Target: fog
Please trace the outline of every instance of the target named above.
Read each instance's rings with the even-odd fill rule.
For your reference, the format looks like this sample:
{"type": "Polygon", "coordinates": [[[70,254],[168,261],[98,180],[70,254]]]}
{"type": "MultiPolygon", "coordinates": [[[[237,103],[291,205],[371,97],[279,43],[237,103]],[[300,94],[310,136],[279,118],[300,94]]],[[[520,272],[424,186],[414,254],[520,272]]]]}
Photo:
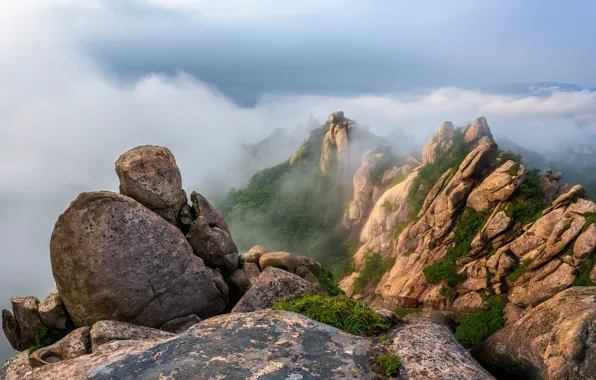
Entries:
{"type": "MultiPolygon", "coordinates": [[[[366,64],[359,66],[356,77],[345,74],[333,78],[340,89],[324,81],[328,69],[317,71],[315,64],[308,72],[327,86],[294,88],[290,85],[269,88],[255,79],[255,88],[245,87],[252,107],[244,107],[221,79],[221,71],[215,76],[197,66],[185,68],[184,62],[192,62],[192,55],[183,55],[187,45],[179,46],[182,59],[177,65],[174,58],[158,65],[152,59],[144,66],[135,60],[127,72],[125,51],[136,53],[144,49],[150,59],[162,45],[142,37],[143,25],[148,31],[163,30],[158,6],[168,5],[164,13],[172,23],[179,9],[170,9],[173,4],[184,7],[196,2],[139,1],[127,8],[108,1],[30,0],[10,0],[0,13],[0,236],[0,307],[7,308],[11,296],[33,295],[42,299],[54,288],[49,259],[49,238],[57,217],[80,192],[94,190],[118,190],[118,184],[113,164],[119,154],[137,145],[155,144],[168,146],[177,157],[186,191],[210,189],[209,178],[224,172],[233,184],[236,174],[228,169],[244,159],[241,146],[264,138],[277,128],[293,129],[307,122],[311,113],[322,122],[329,113],[339,110],[382,136],[400,125],[421,144],[447,119],[461,125],[478,116],[486,116],[492,129],[526,147],[541,151],[553,148],[562,140],[577,140],[596,131],[596,91],[562,91],[558,88],[536,89],[524,94],[500,94],[454,86],[428,87],[431,82],[424,83],[423,90],[366,86],[366,64]],[[127,37],[124,21],[130,21],[133,33],[127,37]]],[[[231,10],[227,7],[211,14],[211,26],[223,17],[228,25],[231,10]]],[[[210,63],[204,55],[200,61],[215,67],[226,58],[223,54],[210,63]]],[[[354,50],[341,59],[367,61],[354,50]]],[[[304,11],[309,18],[334,9],[330,4],[329,9],[304,11]]],[[[369,69],[371,83],[380,80],[373,64],[369,69]]],[[[290,156],[293,150],[288,146],[280,156],[290,156]]],[[[232,57],[232,69],[243,64],[232,57]]],[[[0,360],[4,356],[0,340],[0,360]]],[[[261,1],[264,8],[273,4],[261,1]]],[[[276,63],[283,68],[283,60],[276,63]]]]}

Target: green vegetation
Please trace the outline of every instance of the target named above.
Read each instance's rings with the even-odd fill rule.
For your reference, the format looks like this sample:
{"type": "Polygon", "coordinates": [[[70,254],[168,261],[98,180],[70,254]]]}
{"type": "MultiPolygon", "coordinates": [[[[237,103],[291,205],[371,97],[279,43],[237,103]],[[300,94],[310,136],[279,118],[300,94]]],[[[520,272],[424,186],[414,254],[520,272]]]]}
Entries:
{"type": "Polygon", "coordinates": [[[540,178],[539,171],[535,169],[528,172],[526,179],[519,189],[518,189],[514,204],[509,208],[506,211],[508,217],[513,217],[515,221],[525,224],[535,221],[540,217],[543,210],[548,207],[548,203],[544,200],[544,196],[540,182],[540,178]]]}
{"type": "Polygon", "coordinates": [[[497,153],[501,155],[501,162],[506,162],[510,160],[516,162],[516,163],[520,163],[520,161],[519,156],[518,156],[514,153],[510,151],[503,151],[499,149],[497,153]]]}
{"type": "Polygon", "coordinates": [[[391,169],[396,166],[398,161],[397,158],[390,154],[390,148],[381,147],[376,149],[380,152],[383,152],[383,154],[377,158],[373,168],[369,173],[369,178],[372,183],[376,185],[380,183],[385,172],[391,169]]]}
{"type": "Polygon", "coordinates": [[[507,172],[509,175],[516,176],[519,170],[520,166],[520,164],[516,162],[507,172]]]}
{"type": "Polygon", "coordinates": [[[585,232],[589,227],[591,225],[595,223],[596,223],[596,213],[591,213],[587,212],[589,213],[584,213],[583,215],[586,219],[586,221],[582,229],[582,232],[585,232]]]}
{"type": "Polygon", "coordinates": [[[521,275],[527,270],[528,266],[532,263],[532,259],[525,259],[508,277],[510,280],[514,282],[518,280],[521,275]]]}
{"type": "Polygon", "coordinates": [[[378,334],[388,330],[391,324],[382,318],[373,310],[369,307],[350,299],[333,297],[324,297],[313,295],[315,296],[305,296],[295,299],[286,299],[274,304],[271,308],[275,310],[280,310],[294,312],[302,314],[311,319],[327,324],[356,335],[365,336],[369,336],[378,334]]]}
{"type": "Polygon", "coordinates": [[[388,188],[391,188],[397,185],[405,180],[409,174],[410,173],[405,173],[401,171],[398,171],[396,175],[393,179],[388,186],[388,188]]]}
{"type": "Polygon", "coordinates": [[[387,336],[383,335],[382,335],[380,336],[379,337],[379,342],[384,345],[387,345],[389,343],[388,340],[387,336]]]}
{"type": "Polygon", "coordinates": [[[345,203],[350,192],[343,188],[332,178],[322,173],[319,167],[322,143],[327,125],[312,131],[308,139],[300,149],[300,161],[291,165],[289,160],[276,166],[256,172],[244,189],[233,189],[224,197],[213,203],[229,224],[238,248],[245,251],[257,244],[263,245],[273,251],[289,251],[296,255],[304,255],[312,257],[331,270],[337,278],[345,274],[349,267],[349,259],[354,252],[354,243],[342,228],[341,223],[345,203]]]}
{"type": "Polygon", "coordinates": [[[410,314],[420,312],[420,310],[419,309],[403,308],[398,308],[394,310],[394,312],[395,314],[402,318],[410,314]]]}
{"type": "Polygon", "coordinates": [[[391,269],[395,262],[395,258],[391,257],[386,258],[382,258],[379,254],[375,253],[367,252],[364,258],[365,262],[364,267],[360,272],[355,282],[354,292],[357,294],[362,293],[367,285],[369,284],[374,287],[379,282],[381,278],[387,271],[391,269]]]}
{"type": "Polygon", "coordinates": [[[489,310],[478,310],[470,314],[464,315],[460,315],[460,324],[456,330],[456,338],[462,343],[468,345],[477,345],[481,343],[491,334],[502,328],[504,324],[503,315],[503,309],[507,302],[506,295],[490,296],[485,300],[489,307],[489,310]]]}
{"type": "Polygon", "coordinates": [[[395,376],[399,374],[399,370],[402,365],[402,360],[398,355],[392,354],[387,355],[379,355],[376,360],[373,368],[375,372],[381,374],[391,377],[395,376]]]}
{"type": "Polygon", "coordinates": [[[436,163],[428,164],[421,168],[416,177],[407,198],[409,202],[413,207],[411,215],[416,216],[421,209],[424,201],[435,184],[446,171],[451,169],[453,174],[459,167],[459,166],[469,152],[468,151],[461,132],[455,131],[453,138],[453,147],[446,157],[441,157],[440,153],[437,148],[437,158],[436,163]]]}
{"type": "Polygon", "coordinates": [[[570,219],[562,226],[561,230],[558,231],[557,234],[555,241],[556,241],[560,240],[565,231],[569,230],[571,228],[572,224],[572,220],[570,219]]]}
{"type": "Polygon", "coordinates": [[[574,281],[572,285],[575,286],[596,286],[596,282],[592,281],[590,278],[591,269],[592,270],[596,264],[596,254],[592,253],[591,257],[583,263],[578,267],[578,275],[574,281]]]}
{"type": "Polygon", "coordinates": [[[70,332],[69,330],[55,329],[42,328],[37,331],[35,339],[35,344],[28,349],[29,355],[40,349],[51,345],[57,342],[66,336],[70,332]]]}
{"type": "Polygon", "coordinates": [[[332,273],[328,270],[317,265],[309,266],[309,269],[315,276],[326,291],[329,296],[334,296],[346,294],[343,290],[339,288],[337,283],[332,273]]]}
{"type": "MultiPolygon", "coordinates": [[[[464,273],[458,275],[456,264],[457,259],[464,256],[471,249],[471,243],[474,237],[483,225],[487,217],[487,212],[478,212],[471,208],[466,208],[465,211],[458,216],[454,229],[455,236],[453,245],[449,248],[445,257],[438,262],[424,268],[423,272],[427,281],[434,284],[442,280],[447,280],[447,287],[453,288],[467,277],[464,273]]],[[[440,291],[444,296],[453,295],[453,292],[445,288],[440,291]]]]}

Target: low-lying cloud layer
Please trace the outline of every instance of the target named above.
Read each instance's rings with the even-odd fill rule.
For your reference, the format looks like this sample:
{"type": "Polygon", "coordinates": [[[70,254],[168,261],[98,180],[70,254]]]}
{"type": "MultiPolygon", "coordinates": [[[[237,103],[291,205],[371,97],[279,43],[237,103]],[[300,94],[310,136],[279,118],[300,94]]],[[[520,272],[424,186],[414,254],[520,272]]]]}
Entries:
{"type": "MultiPolygon", "coordinates": [[[[186,190],[201,191],[208,176],[222,172],[241,159],[241,144],[259,140],[278,128],[294,128],[297,124],[306,122],[311,112],[322,122],[330,112],[342,109],[351,118],[370,126],[371,130],[382,135],[395,126],[402,126],[422,143],[445,119],[462,124],[478,116],[486,116],[493,130],[531,148],[547,147],[565,138],[573,139],[583,134],[596,132],[596,92],[560,92],[556,90],[531,96],[498,95],[454,88],[441,88],[425,93],[402,93],[372,96],[333,97],[314,95],[285,95],[265,96],[254,108],[243,108],[197,78],[181,72],[174,76],[151,74],[130,83],[122,83],[107,74],[80,48],[71,28],[53,15],[54,10],[49,4],[70,3],[66,0],[19,2],[7,6],[0,14],[0,149],[0,297],[0,306],[7,306],[10,296],[25,295],[45,296],[54,286],[49,263],[49,238],[56,218],[80,192],[101,189],[117,191],[118,185],[112,164],[121,152],[140,144],[156,144],[168,146],[177,157],[186,190]]],[[[100,2],[85,2],[84,13],[102,6],[100,2]]]]}

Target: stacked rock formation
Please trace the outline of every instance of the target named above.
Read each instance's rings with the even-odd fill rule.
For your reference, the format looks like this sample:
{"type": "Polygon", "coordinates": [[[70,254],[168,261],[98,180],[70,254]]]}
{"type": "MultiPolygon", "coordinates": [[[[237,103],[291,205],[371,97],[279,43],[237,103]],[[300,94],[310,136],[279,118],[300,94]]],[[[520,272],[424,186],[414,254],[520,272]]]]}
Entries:
{"type": "MultiPolygon", "coordinates": [[[[445,122],[424,148],[422,165],[411,172],[405,180],[381,194],[369,213],[359,217],[366,221],[360,233],[360,248],[354,256],[354,272],[340,282],[340,287],[351,297],[370,301],[374,305],[387,308],[402,307],[426,307],[464,312],[488,309],[487,297],[503,294],[508,302],[504,309],[507,326],[514,323],[566,289],[578,285],[596,284],[596,229],[595,225],[596,203],[588,199],[581,185],[571,186],[560,182],[562,174],[549,172],[542,178],[529,171],[519,161],[519,157],[509,152],[499,152],[485,119],[480,117],[467,126],[456,128],[449,122],[445,122]],[[457,144],[464,144],[468,153],[461,163],[445,171],[431,188],[413,188],[424,166],[439,164],[448,157],[457,144]],[[368,285],[361,294],[355,291],[356,282],[365,266],[365,258],[372,253],[396,261],[391,269],[382,276],[378,284],[368,285]],[[463,213],[477,217],[478,225],[456,223],[463,213]],[[411,204],[411,194],[423,191],[428,194],[420,205],[411,204]],[[442,264],[439,280],[430,281],[426,275],[442,264]],[[420,210],[416,216],[411,214],[416,205],[420,210]]],[[[592,378],[555,376],[554,361],[548,361],[548,355],[542,351],[529,361],[518,359],[525,354],[511,347],[507,353],[515,361],[531,367],[526,372],[549,379],[592,378]]],[[[583,331],[573,330],[567,340],[596,339],[595,330],[587,327],[583,331]]],[[[584,375],[592,365],[586,355],[574,363],[584,375]]],[[[593,314],[583,313],[576,322],[588,326],[593,314]]],[[[501,338],[495,338],[490,349],[500,346],[501,338]]],[[[566,346],[555,349],[581,352],[566,346]]],[[[582,302],[589,302],[590,296],[582,294],[582,302]]],[[[564,310],[553,306],[558,314],[564,310]]]]}
{"type": "Polygon", "coordinates": [[[73,346],[67,342],[31,356],[31,366],[44,365],[44,356],[50,355],[54,361],[67,359],[80,354],[90,327],[101,321],[111,321],[177,332],[205,319],[230,310],[240,301],[254,310],[262,309],[283,297],[325,293],[317,279],[308,268],[321,265],[311,259],[288,254],[268,253],[255,262],[250,259],[257,247],[249,252],[246,261],[239,262],[239,253],[226,222],[202,194],[191,192],[191,206],[183,189],[181,176],[175,158],[168,148],[156,146],[140,146],[125,153],[116,160],[116,171],[120,180],[120,194],[104,191],[81,193],[59,217],[51,236],[50,251],[52,270],[57,288],[41,303],[34,297],[12,297],[12,311],[2,311],[2,327],[13,348],[20,351],[28,349],[46,335],[56,333],[63,334],[75,330],[68,336],[83,345],[73,346]],[[272,289],[272,276],[283,283],[282,289],[272,289]],[[247,295],[247,301],[241,299],[254,283],[256,290],[247,295]],[[68,351],[76,347],[75,353],[68,351]]]}

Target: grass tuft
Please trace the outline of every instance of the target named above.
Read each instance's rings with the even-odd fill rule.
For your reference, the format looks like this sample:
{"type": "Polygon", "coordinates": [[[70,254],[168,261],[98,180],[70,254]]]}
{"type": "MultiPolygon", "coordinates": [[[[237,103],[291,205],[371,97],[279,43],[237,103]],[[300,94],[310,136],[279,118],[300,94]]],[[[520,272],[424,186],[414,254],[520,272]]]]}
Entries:
{"type": "Polygon", "coordinates": [[[344,295],[346,293],[341,289],[340,289],[332,273],[328,270],[324,268],[317,265],[311,265],[308,269],[313,273],[327,293],[330,296],[344,295]]]}
{"type": "Polygon", "coordinates": [[[474,312],[466,315],[460,314],[460,325],[457,327],[455,336],[461,343],[474,346],[480,344],[491,334],[504,327],[503,309],[507,302],[506,294],[505,295],[487,297],[486,302],[489,306],[489,310],[477,310],[474,312]]]}
{"type": "Polygon", "coordinates": [[[376,373],[384,375],[391,377],[395,376],[399,374],[399,370],[402,366],[402,362],[401,358],[397,355],[393,354],[387,355],[379,355],[376,360],[373,368],[376,373]]]}
{"type": "Polygon", "coordinates": [[[371,308],[351,299],[334,297],[324,297],[314,295],[310,296],[304,296],[299,298],[282,300],[271,306],[272,309],[277,310],[294,312],[302,314],[309,318],[335,327],[352,334],[362,336],[371,336],[387,331],[390,327],[390,323],[382,318],[371,308]]]}
{"type": "Polygon", "coordinates": [[[513,282],[517,281],[526,270],[533,260],[531,259],[526,259],[507,277],[513,282]]]}

